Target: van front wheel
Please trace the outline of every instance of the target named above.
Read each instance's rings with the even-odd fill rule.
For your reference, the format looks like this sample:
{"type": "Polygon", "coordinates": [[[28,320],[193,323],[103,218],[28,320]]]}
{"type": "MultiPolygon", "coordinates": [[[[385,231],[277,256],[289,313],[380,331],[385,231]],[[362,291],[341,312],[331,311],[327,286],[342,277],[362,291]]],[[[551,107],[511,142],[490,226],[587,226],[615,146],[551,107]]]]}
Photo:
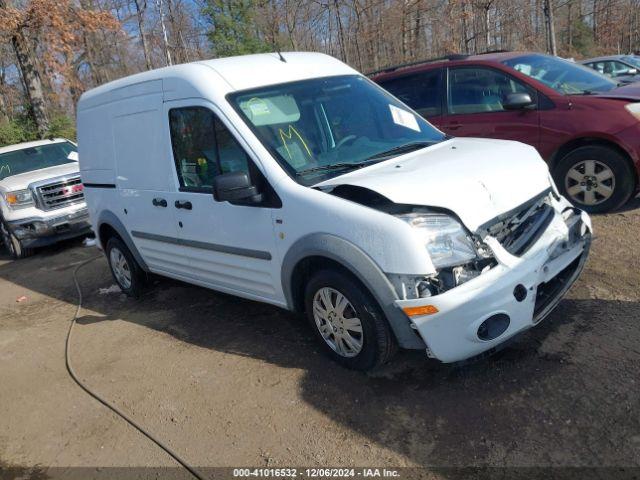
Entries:
{"type": "Polygon", "coordinates": [[[396,343],[384,316],[371,294],[358,283],[344,274],[329,270],[319,272],[312,277],[307,285],[305,295],[305,305],[306,315],[315,335],[325,352],[336,361],[346,367],[357,370],[369,370],[388,361],[396,351],[396,343]]]}

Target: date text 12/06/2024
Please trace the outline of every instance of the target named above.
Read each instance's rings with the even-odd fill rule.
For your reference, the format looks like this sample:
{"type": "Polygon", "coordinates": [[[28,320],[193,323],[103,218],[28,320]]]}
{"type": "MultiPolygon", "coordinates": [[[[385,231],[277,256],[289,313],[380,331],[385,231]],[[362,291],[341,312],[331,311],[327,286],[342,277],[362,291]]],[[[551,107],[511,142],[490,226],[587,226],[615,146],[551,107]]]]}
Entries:
{"type": "Polygon", "coordinates": [[[236,478],[295,478],[299,477],[316,478],[352,478],[356,477],[371,478],[400,478],[401,475],[398,469],[376,468],[306,468],[302,469],[294,468],[239,468],[233,470],[233,477],[236,478]]]}

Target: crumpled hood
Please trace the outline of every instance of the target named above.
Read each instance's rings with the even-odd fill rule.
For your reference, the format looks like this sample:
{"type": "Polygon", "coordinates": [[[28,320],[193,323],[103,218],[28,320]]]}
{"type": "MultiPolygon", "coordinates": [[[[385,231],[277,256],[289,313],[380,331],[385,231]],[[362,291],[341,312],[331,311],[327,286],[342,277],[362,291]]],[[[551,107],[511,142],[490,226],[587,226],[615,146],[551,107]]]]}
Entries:
{"type": "Polygon", "coordinates": [[[79,173],[79,166],[78,162],[74,161],[69,163],[24,173],[7,177],[0,181],[0,189],[5,192],[26,189],[30,183],[36,182],[42,180],[52,179],[61,176],[79,173]]]}
{"type": "Polygon", "coordinates": [[[444,208],[454,212],[472,232],[488,221],[517,207],[550,187],[550,179],[547,166],[534,148],[518,142],[470,138],[456,138],[445,142],[324,181],[314,186],[322,189],[343,185],[351,185],[370,189],[396,203],[444,208]]]}

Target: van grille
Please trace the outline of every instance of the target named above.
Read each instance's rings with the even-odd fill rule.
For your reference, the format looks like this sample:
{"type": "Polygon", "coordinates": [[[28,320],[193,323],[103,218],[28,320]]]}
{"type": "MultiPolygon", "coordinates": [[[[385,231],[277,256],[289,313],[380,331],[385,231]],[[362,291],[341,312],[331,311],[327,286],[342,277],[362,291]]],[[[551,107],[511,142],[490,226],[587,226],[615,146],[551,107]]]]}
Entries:
{"type": "Polygon", "coordinates": [[[81,203],[84,199],[83,186],[80,177],[56,181],[49,184],[39,185],[36,189],[37,195],[41,209],[46,211],[64,207],[72,204],[81,203]]]}
{"type": "Polygon", "coordinates": [[[548,202],[548,197],[546,196],[536,202],[526,206],[516,212],[507,218],[500,221],[488,228],[489,234],[495,237],[507,251],[513,255],[519,256],[523,254],[537,241],[547,228],[552,220],[554,215],[554,211],[552,207],[548,202]]]}

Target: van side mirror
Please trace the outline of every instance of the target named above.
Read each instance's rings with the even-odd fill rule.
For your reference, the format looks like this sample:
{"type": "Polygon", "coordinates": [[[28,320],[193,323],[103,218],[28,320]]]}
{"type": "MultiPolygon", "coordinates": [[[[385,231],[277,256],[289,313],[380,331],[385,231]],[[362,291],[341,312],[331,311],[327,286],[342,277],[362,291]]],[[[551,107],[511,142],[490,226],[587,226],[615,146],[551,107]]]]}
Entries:
{"type": "Polygon", "coordinates": [[[531,97],[528,93],[512,93],[508,94],[505,102],[503,102],[503,108],[506,110],[518,110],[522,109],[533,108],[534,104],[531,97]]]}
{"type": "Polygon", "coordinates": [[[256,186],[252,184],[248,174],[245,172],[237,171],[239,172],[231,172],[215,176],[213,182],[213,193],[215,200],[220,202],[227,201],[232,204],[241,205],[254,205],[262,202],[263,197],[256,186]]]}

